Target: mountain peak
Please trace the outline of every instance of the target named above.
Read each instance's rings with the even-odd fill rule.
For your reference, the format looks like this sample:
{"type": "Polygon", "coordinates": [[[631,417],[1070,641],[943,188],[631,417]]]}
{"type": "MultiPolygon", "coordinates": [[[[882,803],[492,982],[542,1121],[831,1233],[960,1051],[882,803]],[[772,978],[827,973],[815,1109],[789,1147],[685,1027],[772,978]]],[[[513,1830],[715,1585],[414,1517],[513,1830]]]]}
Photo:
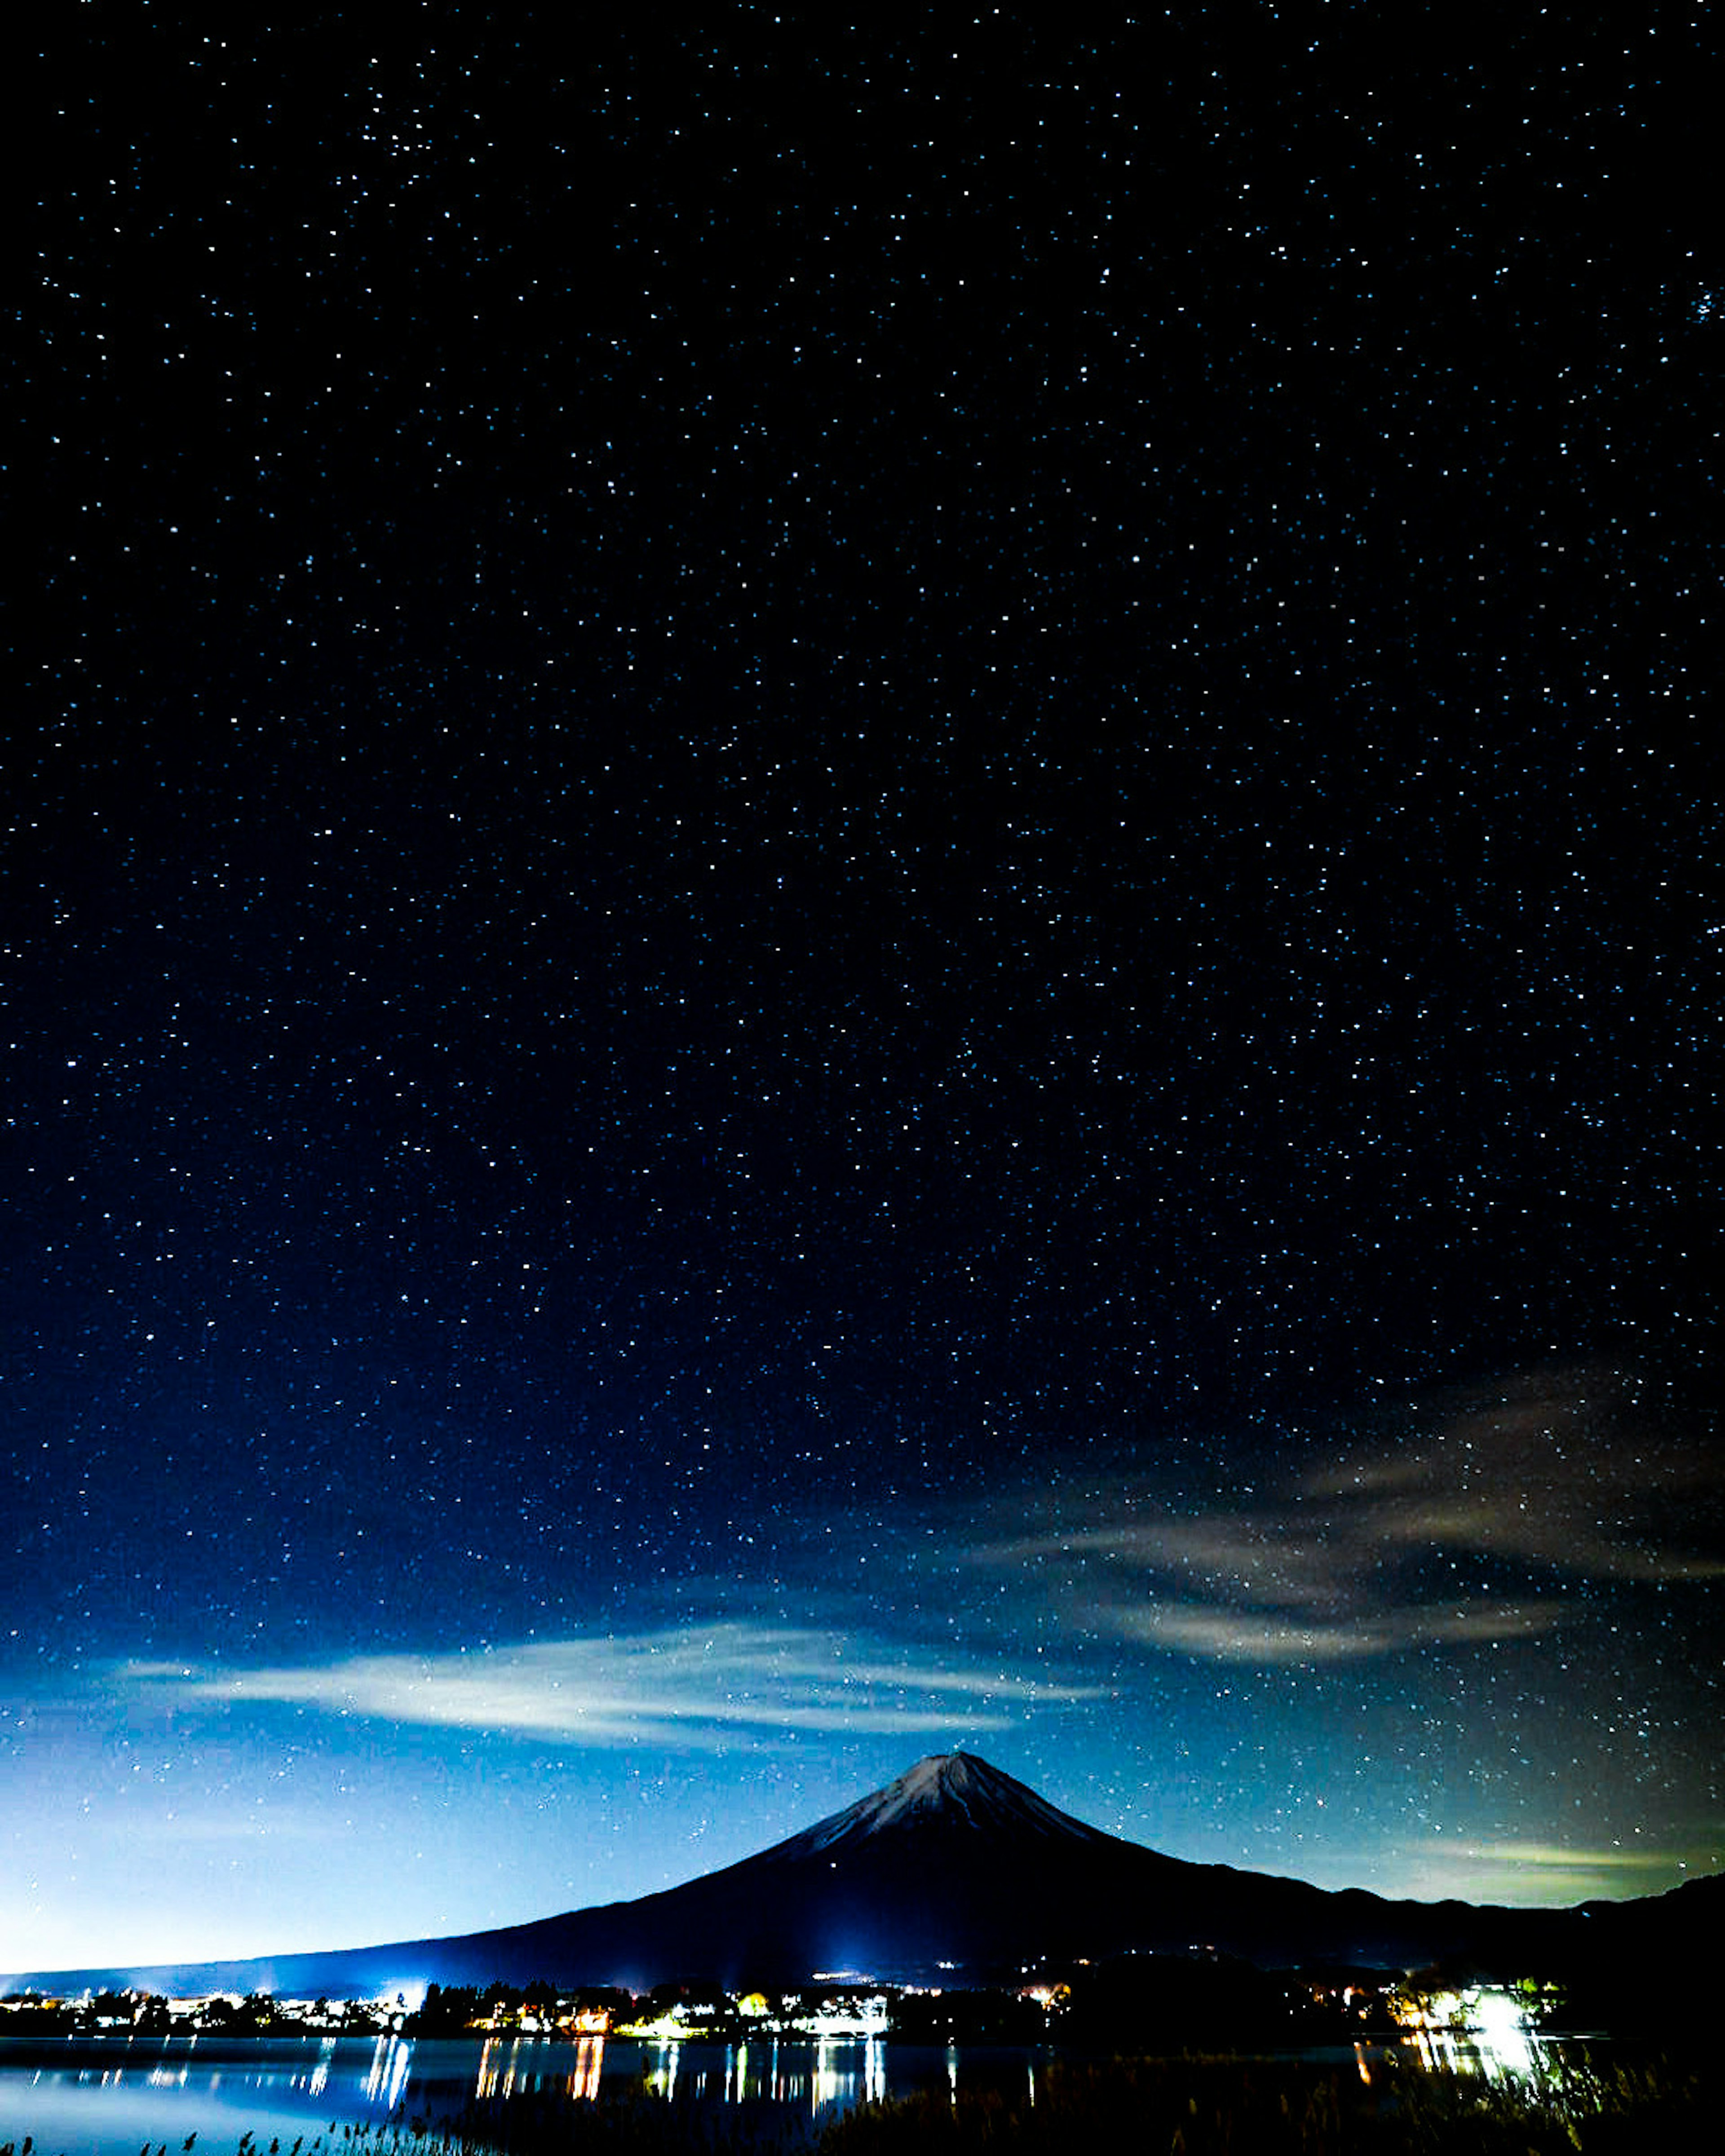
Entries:
{"type": "Polygon", "coordinates": [[[953,1804],[963,1805],[967,1799],[978,1793],[1001,1797],[1014,1792],[1028,1796],[1033,1794],[978,1756],[958,1752],[927,1756],[863,1803],[877,1807],[871,1825],[876,1830],[917,1810],[953,1804]]]}
{"type": "Polygon", "coordinates": [[[927,1756],[888,1784],[769,1851],[773,1856],[792,1859],[856,1845],[883,1834],[957,1833],[1013,1841],[1061,1840],[1096,1843],[1111,1838],[1057,1810],[1026,1785],[976,1755],[960,1751],[927,1756]]]}

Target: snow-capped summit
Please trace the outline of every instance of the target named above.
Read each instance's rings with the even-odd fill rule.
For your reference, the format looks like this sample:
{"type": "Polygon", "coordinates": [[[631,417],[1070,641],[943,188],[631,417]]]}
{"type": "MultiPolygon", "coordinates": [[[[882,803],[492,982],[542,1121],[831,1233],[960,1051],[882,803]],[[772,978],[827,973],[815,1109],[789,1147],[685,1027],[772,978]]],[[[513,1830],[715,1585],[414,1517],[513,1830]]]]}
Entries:
{"type": "Polygon", "coordinates": [[[768,1854],[790,1859],[847,1847],[891,1830],[970,1832],[1007,1842],[1046,1841],[1049,1838],[1088,1843],[1105,1842],[1111,1838],[1059,1810],[1027,1786],[973,1754],[958,1752],[926,1757],[888,1784],[780,1845],[768,1854]]]}

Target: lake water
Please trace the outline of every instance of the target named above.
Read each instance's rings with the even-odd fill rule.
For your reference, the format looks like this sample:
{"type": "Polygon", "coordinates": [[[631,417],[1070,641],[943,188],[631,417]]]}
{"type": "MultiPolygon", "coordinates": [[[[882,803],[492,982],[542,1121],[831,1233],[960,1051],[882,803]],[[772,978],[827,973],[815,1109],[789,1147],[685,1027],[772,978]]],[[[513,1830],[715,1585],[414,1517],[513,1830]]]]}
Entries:
{"type": "Polygon", "coordinates": [[[197,2156],[228,2156],[249,2133],[259,2153],[311,2156],[316,2139],[342,2141],[344,2125],[434,2128],[469,2112],[524,2099],[578,2102],[639,2087],[677,2103],[754,2104],[772,2111],[783,2126],[803,2119],[813,2130],[855,2102],[932,2086],[1033,2088],[1041,2053],[894,2047],[878,2041],[768,2038],[744,2044],[500,2037],[492,2041],[306,2037],[244,2041],[208,2036],[0,2041],[0,2145],[33,2137],[33,2156],[177,2156],[195,2135],[197,2156]]]}
{"type": "MultiPolygon", "coordinates": [[[[936,2089],[990,2089],[1033,2100],[1054,2051],[973,2046],[945,2050],[854,2039],[766,2038],[745,2043],[500,2037],[495,2039],[132,2037],[0,2040],[0,2146],[33,2138],[33,2156],[231,2156],[249,2134],[248,2155],[312,2156],[347,2150],[346,2128],[435,2129],[471,2112],[521,2102],[578,2103],[639,2088],[680,2105],[751,2106],[778,2138],[814,2132],[857,2102],[936,2089]]],[[[1427,2057],[1429,2064],[1541,2078],[1541,2066],[1561,2071],[1561,2051],[1554,2046],[1534,2055],[1427,2057]]],[[[1390,2051],[1413,2063],[1413,2047],[1374,2046],[1303,2055],[1317,2062],[1357,2066],[1363,2076],[1390,2051]]]]}

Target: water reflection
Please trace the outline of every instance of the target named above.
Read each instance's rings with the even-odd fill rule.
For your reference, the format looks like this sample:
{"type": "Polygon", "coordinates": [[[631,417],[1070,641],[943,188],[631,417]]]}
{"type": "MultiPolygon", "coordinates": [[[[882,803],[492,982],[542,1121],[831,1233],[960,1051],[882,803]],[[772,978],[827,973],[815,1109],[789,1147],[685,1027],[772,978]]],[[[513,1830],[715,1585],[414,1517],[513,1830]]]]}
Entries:
{"type": "MultiPolygon", "coordinates": [[[[1568,2046],[1561,2041],[1541,2037],[1522,1999],[1512,1989],[1478,1984],[1462,1990],[1432,1993],[1406,2002],[1397,2015],[1408,2032],[1403,2042],[1425,2068],[1549,2088],[1568,2073],[1568,2046]]],[[[1362,2077],[1370,2079],[1363,2058],[1362,2077]]]]}
{"type": "MultiPolygon", "coordinates": [[[[424,2123],[438,2132],[473,2112],[528,2098],[574,2105],[634,2087],[677,2105],[757,2106],[775,2112],[793,2141],[856,2105],[927,2090],[955,2102],[968,2091],[993,2090],[1036,2104],[1053,2050],[891,2045],[880,2036],[772,2035],[654,2041],[512,2033],[474,2041],[323,2035],[249,2041],[170,2038],[71,2045],[47,2062],[38,2051],[8,2070],[0,2046],[0,2144],[54,2125],[52,2148],[69,2156],[136,2156],[140,2147],[197,2141],[231,2148],[244,2126],[262,2148],[353,2130],[424,2123]]],[[[1327,2056],[1370,2083],[1388,2063],[1512,2081],[1543,2093],[1560,2092],[1579,2066],[1575,2046],[1538,2034],[1515,1993],[1483,1989],[1411,1999],[1398,2040],[1349,2044],[1327,2056]]]]}
{"type": "MultiPolygon", "coordinates": [[[[662,2100],[720,2100],[727,2103],[769,2102],[814,2116],[835,2107],[847,2109],[860,2101],[882,2101],[887,2093],[886,2051],[883,2039],[823,2037],[809,2041],[787,2041],[775,2035],[768,2041],[713,2044],[664,2041],[651,2045],[640,2076],[643,2086],[662,2100]]],[[[594,2060],[590,2086],[581,2093],[598,2094],[598,2059],[594,2060]]]]}
{"type": "Polygon", "coordinates": [[[669,2099],[674,2097],[682,2046],[676,2043],[661,2043],[657,2046],[655,2067],[645,2076],[646,2085],[655,2093],[669,2099]]]}
{"type": "Polygon", "coordinates": [[[477,2101],[495,2102],[516,2096],[542,2093],[562,2094],[572,2100],[593,2100],[598,2096],[607,2044],[603,2035],[583,2035],[571,2047],[567,2043],[540,2038],[488,2038],[481,2045],[470,2093],[477,2101]]]}
{"type": "Polygon", "coordinates": [[[594,2101],[598,2093],[606,2041],[602,2035],[582,2037],[578,2043],[575,2070],[568,2082],[568,2092],[572,2099],[594,2101]]]}
{"type": "Polygon", "coordinates": [[[367,2099],[387,2111],[393,2111],[399,2102],[406,2086],[414,2047],[412,2041],[396,2035],[377,2038],[370,2074],[366,2085],[367,2099]]]}

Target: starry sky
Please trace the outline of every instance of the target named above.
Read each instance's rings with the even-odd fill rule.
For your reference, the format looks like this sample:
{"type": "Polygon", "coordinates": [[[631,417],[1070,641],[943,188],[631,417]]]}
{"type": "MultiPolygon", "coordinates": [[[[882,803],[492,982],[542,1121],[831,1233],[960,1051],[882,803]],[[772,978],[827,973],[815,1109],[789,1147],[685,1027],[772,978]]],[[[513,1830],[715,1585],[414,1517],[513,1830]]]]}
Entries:
{"type": "Polygon", "coordinates": [[[1708,712],[1725,275],[1686,13],[1507,9],[1471,44],[1440,8],[929,9],[875,17],[759,8],[275,10],[273,22],[93,0],[47,13],[18,77],[33,154],[7,428],[14,523],[0,890],[4,1061],[0,1969],[329,1947],[478,1928],[649,1891],[752,1852],[941,1749],[975,1750],[1082,1817],[1173,1853],[1398,1893],[1550,1902],[1663,1890],[1723,1856],[1718,1322],[1721,760],[1708,712]]]}

